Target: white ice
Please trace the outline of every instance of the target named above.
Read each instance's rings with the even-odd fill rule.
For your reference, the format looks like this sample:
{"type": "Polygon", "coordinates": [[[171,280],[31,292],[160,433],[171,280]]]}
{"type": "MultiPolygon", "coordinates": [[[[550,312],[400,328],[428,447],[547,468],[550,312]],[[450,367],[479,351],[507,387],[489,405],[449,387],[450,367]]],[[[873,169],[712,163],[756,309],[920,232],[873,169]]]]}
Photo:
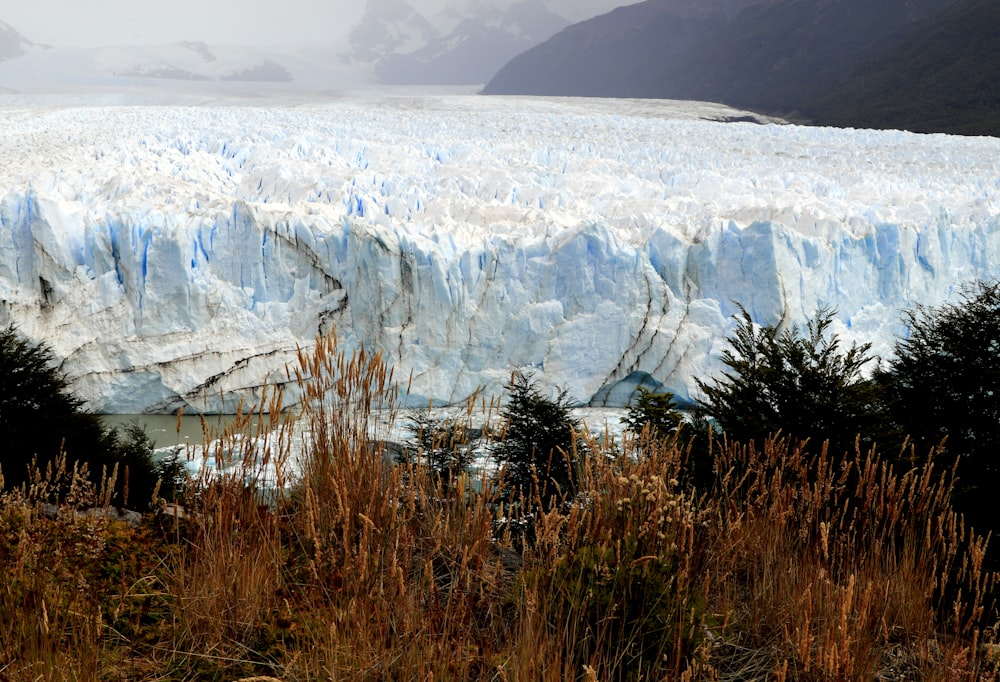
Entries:
{"type": "Polygon", "coordinates": [[[639,380],[696,398],[695,378],[713,375],[738,301],[761,323],[801,323],[823,306],[837,308],[837,331],[848,341],[872,341],[876,354],[889,355],[905,307],[942,302],[971,279],[1000,276],[1000,139],[714,122],[740,113],[713,105],[613,100],[371,95],[280,103],[179,107],[68,106],[56,100],[0,99],[0,321],[52,346],[79,393],[99,412],[230,410],[241,396],[253,397],[262,382],[283,383],[298,347],[335,328],[345,348],[363,345],[383,352],[417,404],[458,402],[480,385],[497,394],[513,368],[527,368],[581,402],[620,404],[639,380]]]}

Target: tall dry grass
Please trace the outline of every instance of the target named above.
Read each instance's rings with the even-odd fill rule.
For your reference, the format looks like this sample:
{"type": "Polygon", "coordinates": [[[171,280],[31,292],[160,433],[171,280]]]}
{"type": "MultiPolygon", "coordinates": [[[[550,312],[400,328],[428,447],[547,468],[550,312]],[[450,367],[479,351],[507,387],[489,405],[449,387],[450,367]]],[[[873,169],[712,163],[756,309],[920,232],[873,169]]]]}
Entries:
{"type": "Polygon", "coordinates": [[[72,486],[72,472],[49,472],[61,481],[4,494],[0,506],[0,617],[11,626],[0,632],[0,680],[234,680],[264,677],[281,680],[645,680],[649,679],[762,680],[986,679],[994,675],[989,631],[994,579],[982,571],[983,542],[949,508],[954,473],[928,466],[900,472],[871,452],[844,458],[775,439],[758,447],[722,443],[709,453],[649,434],[617,443],[587,441],[579,494],[543,514],[532,503],[505,507],[485,473],[442,479],[417,458],[402,466],[391,461],[388,432],[399,397],[392,373],[378,353],[341,353],[333,337],[320,339],[289,373],[303,399],[295,429],[278,390],[214,440],[176,515],[146,519],[140,529],[82,513],[101,493],[82,490],[51,519],[42,503],[52,486],[72,486]],[[694,458],[712,461],[712,483],[697,488],[688,481],[694,458]],[[510,534],[530,523],[533,532],[510,534]]]}
{"type": "Polygon", "coordinates": [[[127,597],[126,575],[143,557],[124,553],[127,545],[124,526],[109,515],[87,513],[87,509],[109,507],[116,471],[105,477],[105,485],[98,489],[91,483],[85,466],[69,466],[63,454],[43,470],[36,467],[30,480],[21,487],[0,493],[0,680],[92,680],[102,678],[113,663],[104,654],[103,645],[109,633],[107,609],[116,610],[127,597]]]}
{"type": "Polygon", "coordinates": [[[760,448],[734,444],[723,448],[716,459],[717,484],[706,504],[712,515],[712,537],[705,577],[724,627],[719,629],[721,659],[730,679],[764,678],[816,680],[851,679],[973,679],[993,673],[982,659],[980,626],[992,601],[994,577],[982,571],[986,540],[975,535],[949,507],[955,471],[939,471],[933,463],[899,473],[873,453],[834,458],[823,447],[815,456],[804,446],[773,439],[760,448]]]}
{"type": "Polygon", "coordinates": [[[197,477],[189,482],[184,518],[166,516],[164,532],[181,550],[170,563],[164,578],[175,602],[167,642],[154,644],[153,654],[183,668],[239,671],[271,666],[275,660],[261,647],[271,640],[271,624],[283,610],[281,598],[286,539],[285,528],[276,511],[281,508],[291,466],[292,418],[282,410],[282,393],[264,391],[265,398],[255,411],[239,409],[235,419],[218,434],[207,430],[197,477]]]}

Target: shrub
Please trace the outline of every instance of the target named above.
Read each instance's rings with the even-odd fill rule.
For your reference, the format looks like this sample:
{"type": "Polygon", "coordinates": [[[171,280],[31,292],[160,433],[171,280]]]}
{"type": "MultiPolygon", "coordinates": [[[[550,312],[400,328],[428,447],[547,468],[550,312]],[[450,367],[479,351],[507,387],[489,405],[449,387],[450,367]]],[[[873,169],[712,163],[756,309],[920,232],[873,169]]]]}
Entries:
{"type": "Polygon", "coordinates": [[[775,326],[757,326],[741,307],[741,316],[721,360],[728,370],[710,383],[697,381],[704,396],[698,404],[732,440],[754,441],[759,445],[771,434],[782,432],[797,439],[811,439],[818,444],[829,439],[832,452],[853,451],[856,439],[860,434],[864,450],[881,428],[877,384],[863,375],[864,367],[872,361],[869,344],[853,345],[843,353],[838,337],[829,332],[835,313],[821,309],[803,330],[795,326],[782,332],[775,326]]]}
{"type": "Polygon", "coordinates": [[[507,387],[508,401],[500,413],[506,426],[501,439],[492,450],[504,468],[500,479],[501,499],[506,501],[533,500],[532,506],[548,509],[558,502],[574,495],[577,489],[581,448],[574,435],[580,428],[580,422],[571,415],[571,406],[565,390],[560,391],[554,399],[543,396],[531,375],[520,371],[514,371],[507,387]]]}
{"type": "Polygon", "coordinates": [[[63,449],[69,452],[106,452],[111,444],[97,417],[83,412],[82,401],[70,393],[66,379],[57,368],[51,350],[43,345],[33,345],[17,333],[13,326],[0,332],[0,428],[5,444],[0,460],[7,485],[17,485],[27,480],[28,472],[33,457],[37,456],[41,466],[55,459],[63,449]]]}
{"type": "Polygon", "coordinates": [[[673,394],[669,392],[656,393],[640,385],[637,390],[638,395],[629,403],[627,415],[621,419],[626,429],[637,435],[642,433],[647,427],[658,437],[665,437],[674,434],[681,422],[681,415],[677,410],[673,394]]]}
{"type": "Polygon", "coordinates": [[[666,552],[647,554],[635,536],[627,536],[613,546],[587,545],[558,559],[545,577],[544,590],[550,600],[544,605],[552,621],[552,627],[571,633],[565,657],[580,668],[603,660],[606,678],[643,679],[642,673],[652,671],[666,675],[665,662],[676,663],[692,655],[700,641],[704,605],[692,594],[677,594],[678,572],[677,559],[666,552]]]}
{"type": "Polygon", "coordinates": [[[112,429],[109,433],[114,458],[119,464],[120,469],[127,468],[129,496],[127,503],[138,509],[147,510],[152,500],[152,494],[154,490],[159,498],[170,501],[183,499],[187,483],[187,468],[180,462],[176,452],[166,458],[158,459],[155,455],[154,443],[143,427],[138,422],[134,421],[128,424],[112,429]]]}
{"type": "Polygon", "coordinates": [[[677,474],[683,484],[701,492],[709,488],[713,479],[713,441],[715,436],[713,424],[700,409],[683,416],[677,409],[673,394],[669,392],[655,393],[644,387],[638,387],[638,397],[629,405],[627,415],[621,420],[626,430],[638,438],[637,450],[645,455],[653,448],[675,445],[680,446],[684,453],[684,468],[677,474]]]}
{"type": "Polygon", "coordinates": [[[910,435],[918,456],[922,457],[945,440],[945,452],[959,462],[957,501],[961,510],[977,524],[996,530],[994,494],[1000,479],[1000,459],[996,453],[1000,441],[1000,282],[978,282],[962,290],[958,302],[934,307],[919,306],[905,313],[910,335],[896,342],[895,357],[876,375],[884,390],[892,424],[899,433],[910,435]]]}
{"type": "Polygon", "coordinates": [[[31,344],[12,326],[0,331],[0,435],[5,443],[0,455],[0,468],[5,486],[14,487],[28,482],[30,470],[43,471],[65,452],[71,462],[87,462],[91,481],[100,486],[102,479],[112,479],[118,465],[115,488],[118,504],[130,503],[143,508],[149,505],[159,472],[153,460],[151,444],[138,427],[127,430],[121,435],[105,427],[98,416],[85,410],[83,401],[69,390],[67,379],[58,368],[51,349],[44,344],[31,344]]]}
{"type": "Polygon", "coordinates": [[[574,503],[533,512],[537,540],[520,551],[494,528],[508,508],[498,509],[492,490],[474,491],[466,474],[444,495],[426,467],[393,467],[386,452],[397,393],[382,356],[359,351],[348,357],[327,338],[293,370],[303,405],[297,430],[278,390],[226,428],[219,440],[205,446],[202,474],[194,478],[183,516],[137,528],[85,511],[98,496],[92,484],[63,462],[33,485],[0,494],[0,679],[6,680],[270,679],[627,680],[949,680],[996,679],[995,633],[984,629],[995,580],[982,570],[983,541],[948,506],[952,475],[931,461],[898,473],[874,453],[843,462],[773,438],[754,448],[726,442],[715,456],[716,475],[706,494],[694,493],[682,482],[686,455],[673,438],[596,443],[578,468],[574,503]],[[67,485],[79,505],[53,509],[51,491],[67,485]]]}
{"type": "Polygon", "coordinates": [[[404,447],[397,457],[397,461],[411,463],[424,462],[429,468],[436,482],[441,484],[446,490],[451,488],[461,474],[466,473],[474,459],[474,450],[481,436],[481,431],[473,428],[468,421],[453,417],[438,418],[433,416],[429,410],[419,410],[410,416],[406,427],[417,447],[404,447]]]}
{"type": "Polygon", "coordinates": [[[862,680],[893,679],[994,679],[995,667],[973,643],[994,604],[995,575],[984,570],[982,563],[986,540],[965,526],[948,501],[954,473],[928,463],[899,472],[873,450],[849,461],[838,461],[824,450],[809,452],[785,439],[769,439],[755,448],[729,442],[717,455],[716,465],[720,473],[707,503],[715,528],[707,542],[709,583],[713,612],[721,613],[740,636],[734,639],[724,631],[712,658],[735,679],[862,680]]]}

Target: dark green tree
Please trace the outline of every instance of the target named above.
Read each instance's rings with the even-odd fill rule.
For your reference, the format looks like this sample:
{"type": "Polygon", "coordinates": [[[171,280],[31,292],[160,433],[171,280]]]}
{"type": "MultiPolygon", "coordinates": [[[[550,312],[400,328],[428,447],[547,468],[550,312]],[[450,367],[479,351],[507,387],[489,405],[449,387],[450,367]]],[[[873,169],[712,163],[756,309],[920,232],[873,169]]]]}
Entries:
{"type": "Polygon", "coordinates": [[[957,506],[980,531],[1000,530],[1000,521],[996,514],[995,494],[1000,480],[1000,281],[976,283],[961,290],[958,301],[934,307],[919,306],[905,313],[910,333],[896,343],[894,356],[876,375],[882,386],[892,425],[900,434],[910,435],[916,457],[926,457],[930,450],[944,442],[944,453],[950,462],[958,460],[957,506]]]}
{"type": "Polygon", "coordinates": [[[410,416],[406,427],[410,434],[415,446],[404,446],[397,458],[400,463],[425,463],[436,480],[445,490],[449,489],[460,475],[468,470],[474,459],[476,446],[481,436],[481,430],[472,428],[467,421],[454,417],[439,418],[432,415],[430,410],[420,410],[410,416]]]}
{"type": "Polygon", "coordinates": [[[737,326],[722,357],[726,370],[711,382],[697,381],[704,396],[698,404],[730,438],[742,441],[754,440],[759,443],[770,435],[780,432],[795,439],[810,439],[816,447],[828,440],[834,454],[854,450],[856,437],[860,436],[862,448],[868,448],[881,428],[879,391],[876,382],[864,376],[864,369],[872,360],[869,344],[853,345],[843,352],[839,339],[829,331],[835,315],[831,310],[820,310],[804,329],[792,327],[780,333],[777,326],[757,326],[742,307],[737,326]]]}
{"type": "Polygon", "coordinates": [[[177,452],[165,457],[156,457],[154,441],[137,420],[108,431],[110,443],[110,452],[114,461],[119,464],[120,476],[127,472],[129,493],[128,505],[145,511],[152,500],[152,494],[155,490],[158,497],[166,501],[183,500],[188,480],[187,469],[179,458],[177,452]]]}
{"type": "Polygon", "coordinates": [[[501,413],[504,423],[503,438],[493,447],[493,453],[503,466],[500,497],[506,501],[519,501],[527,507],[546,510],[574,495],[578,488],[580,459],[584,455],[582,444],[577,442],[574,434],[580,430],[580,422],[571,415],[571,405],[566,390],[561,390],[554,399],[543,395],[532,376],[521,371],[514,371],[506,388],[508,398],[501,413]]]}
{"type": "Polygon", "coordinates": [[[659,437],[666,437],[675,433],[682,421],[682,417],[674,400],[674,395],[666,391],[657,393],[640,385],[628,408],[627,414],[621,420],[627,430],[638,435],[647,427],[652,431],[652,435],[659,437]]]}
{"type": "Polygon", "coordinates": [[[104,426],[99,416],[85,411],[83,402],[69,390],[68,381],[57,366],[51,349],[43,344],[33,344],[21,336],[11,325],[0,332],[0,442],[0,468],[7,489],[28,482],[32,461],[41,471],[64,452],[69,462],[87,463],[92,480],[99,487],[102,477],[111,475],[117,463],[118,469],[115,503],[141,508],[149,506],[155,484],[161,473],[153,460],[151,444],[139,438],[135,430],[119,433],[104,426]]]}
{"type": "Polygon", "coordinates": [[[679,475],[682,485],[693,487],[698,492],[708,492],[714,479],[713,454],[714,425],[701,408],[684,415],[677,409],[673,394],[666,391],[657,393],[640,386],[622,422],[626,429],[637,436],[644,435],[653,441],[640,441],[639,446],[642,451],[650,447],[679,447],[684,459],[679,475]]]}

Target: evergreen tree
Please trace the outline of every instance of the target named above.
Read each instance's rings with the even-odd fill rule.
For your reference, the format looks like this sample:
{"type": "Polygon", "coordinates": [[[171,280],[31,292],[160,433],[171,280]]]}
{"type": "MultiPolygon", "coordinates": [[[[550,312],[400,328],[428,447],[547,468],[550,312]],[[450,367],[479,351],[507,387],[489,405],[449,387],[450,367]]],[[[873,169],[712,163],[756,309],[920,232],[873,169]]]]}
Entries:
{"type": "Polygon", "coordinates": [[[156,482],[162,473],[170,473],[172,483],[180,480],[179,465],[158,467],[152,457],[152,446],[144,432],[137,427],[121,434],[104,426],[99,416],[85,411],[83,401],[69,391],[68,382],[57,366],[51,349],[43,344],[31,344],[11,326],[0,332],[0,442],[0,465],[5,487],[12,488],[28,481],[32,461],[41,471],[64,452],[69,462],[87,463],[91,478],[98,487],[105,475],[110,477],[117,463],[118,470],[115,502],[141,508],[149,506],[156,482]],[[129,496],[127,501],[124,496],[127,488],[129,496]]]}
{"type": "Polygon", "coordinates": [[[721,360],[728,369],[710,383],[697,381],[704,396],[699,405],[730,438],[758,442],[777,432],[798,439],[810,439],[816,447],[829,439],[832,451],[838,454],[853,450],[856,437],[861,436],[863,448],[867,448],[881,428],[880,403],[877,384],[863,375],[863,370],[871,361],[870,344],[854,345],[842,352],[838,338],[829,332],[835,314],[823,309],[802,329],[795,326],[780,333],[777,326],[756,326],[747,311],[741,308],[741,316],[721,360]]]}
{"type": "Polygon", "coordinates": [[[581,424],[571,415],[571,405],[565,390],[560,391],[553,400],[542,394],[531,375],[515,370],[507,387],[508,399],[501,413],[505,424],[503,439],[494,447],[494,454],[504,467],[501,479],[501,499],[508,501],[519,501],[531,507],[537,506],[547,510],[576,493],[579,477],[578,469],[583,446],[576,442],[575,435],[581,424]]]}
{"type": "Polygon", "coordinates": [[[629,403],[627,415],[621,420],[626,429],[638,435],[648,426],[657,437],[665,437],[675,433],[681,422],[681,414],[676,410],[677,406],[672,393],[666,391],[657,393],[640,385],[637,390],[637,396],[629,403]]]}
{"type": "Polygon", "coordinates": [[[430,468],[432,474],[445,490],[449,489],[460,475],[468,470],[474,458],[474,451],[481,435],[481,429],[473,429],[467,422],[455,417],[435,418],[428,409],[419,411],[410,416],[407,427],[417,447],[403,447],[396,461],[410,463],[423,462],[430,468]]]}
{"type": "Polygon", "coordinates": [[[944,452],[951,461],[958,461],[958,506],[981,531],[1000,529],[995,510],[995,495],[1000,479],[1000,281],[977,283],[962,290],[958,301],[935,307],[919,306],[905,313],[910,335],[896,342],[895,357],[876,374],[885,394],[892,425],[900,434],[910,436],[916,456],[925,457],[930,450],[944,442],[944,452]]]}

